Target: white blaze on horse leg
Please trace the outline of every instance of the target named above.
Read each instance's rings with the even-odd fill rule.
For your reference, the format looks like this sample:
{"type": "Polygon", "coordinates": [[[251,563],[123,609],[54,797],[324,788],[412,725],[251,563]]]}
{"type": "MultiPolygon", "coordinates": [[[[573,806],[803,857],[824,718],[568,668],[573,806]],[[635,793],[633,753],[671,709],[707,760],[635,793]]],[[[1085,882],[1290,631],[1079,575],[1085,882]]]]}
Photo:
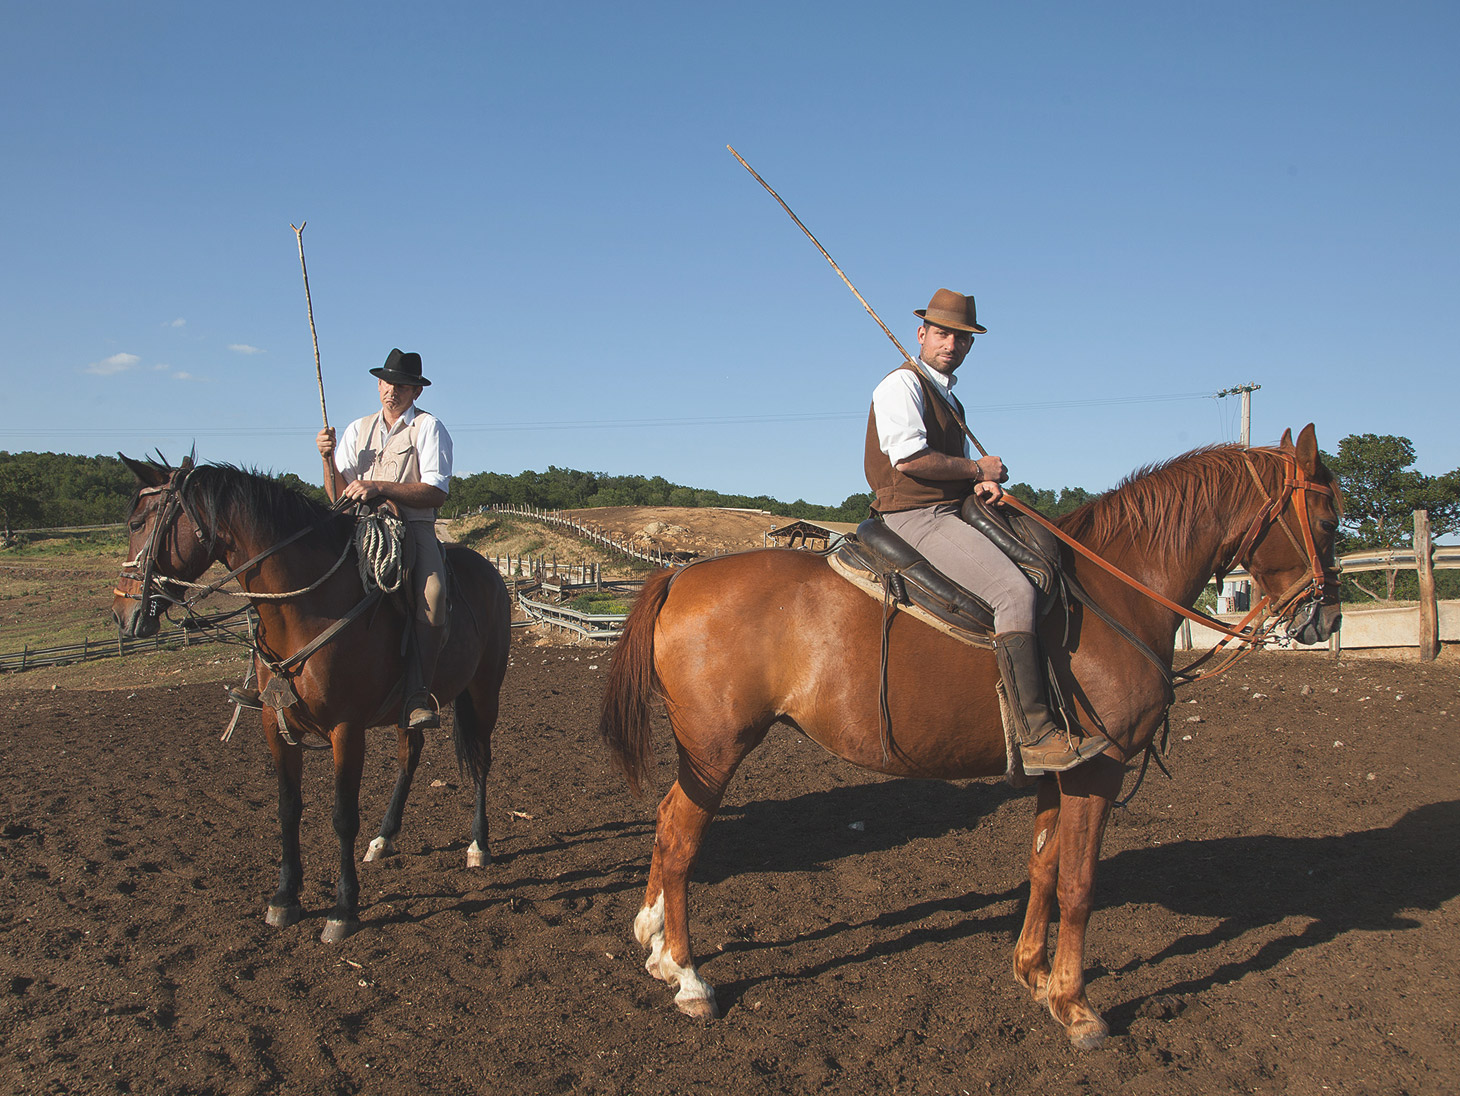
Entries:
{"type": "Polygon", "coordinates": [[[467,868],[476,868],[483,867],[489,864],[491,860],[490,855],[481,847],[477,841],[473,840],[467,851],[467,868]]]}
{"type": "Polygon", "coordinates": [[[650,953],[644,968],[654,977],[667,981],[660,968],[664,947],[664,897],[662,891],[654,905],[641,908],[634,921],[634,934],[640,945],[648,949],[650,953]]]}
{"type": "Polygon", "coordinates": [[[364,858],[364,862],[372,862],[382,860],[387,857],[395,855],[397,850],[392,842],[383,836],[377,836],[369,844],[364,858]]]}
{"type": "Polygon", "coordinates": [[[701,979],[693,965],[680,968],[667,953],[662,958],[660,966],[665,981],[672,985],[677,984],[679,989],[674,999],[676,1006],[682,1011],[692,1015],[709,1018],[717,1015],[714,988],[701,979]]]}

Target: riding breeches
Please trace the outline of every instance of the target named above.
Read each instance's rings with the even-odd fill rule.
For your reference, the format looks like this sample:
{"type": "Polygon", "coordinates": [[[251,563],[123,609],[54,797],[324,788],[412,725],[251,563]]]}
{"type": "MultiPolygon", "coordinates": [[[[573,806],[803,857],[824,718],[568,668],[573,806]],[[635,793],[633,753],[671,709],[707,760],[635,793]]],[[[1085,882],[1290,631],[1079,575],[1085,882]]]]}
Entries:
{"type": "Polygon", "coordinates": [[[416,620],[436,628],[446,624],[446,598],[444,560],[441,547],[435,535],[434,522],[429,520],[410,520],[405,523],[405,543],[406,557],[412,580],[416,620]]]}
{"type": "Polygon", "coordinates": [[[886,513],[883,519],[889,528],[920,553],[938,570],[988,604],[993,609],[995,633],[1035,631],[1037,592],[1025,574],[994,544],[959,516],[960,503],[951,502],[930,507],[886,513]]]}

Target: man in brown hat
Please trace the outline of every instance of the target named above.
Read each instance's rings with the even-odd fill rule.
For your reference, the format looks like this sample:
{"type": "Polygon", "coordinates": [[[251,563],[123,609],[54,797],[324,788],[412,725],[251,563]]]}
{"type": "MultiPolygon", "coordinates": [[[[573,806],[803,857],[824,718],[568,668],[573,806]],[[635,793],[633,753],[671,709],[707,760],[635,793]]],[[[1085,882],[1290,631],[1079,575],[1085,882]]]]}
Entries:
{"type": "Polygon", "coordinates": [[[987,333],[977,322],[974,297],[939,288],[926,309],[914,311],[922,322],[917,332],[920,354],[884,378],[874,391],[869,418],[864,461],[867,479],[875,494],[872,507],[889,528],[918,551],[941,572],[989,605],[993,609],[996,657],[1013,712],[1023,768],[1030,775],[1064,771],[1101,752],[1110,744],[1098,735],[1076,741],[1057,725],[1048,706],[1036,631],[1036,590],[1023,573],[1002,551],[959,515],[963,501],[971,492],[990,505],[1000,500],[1009,473],[998,455],[974,459],[961,425],[965,411],[953,391],[956,371],[970,351],[976,334],[987,333]]]}
{"type": "Polygon", "coordinates": [[[413,656],[408,664],[403,709],[404,724],[413,729],[439,727],[439,717],[429,690],[444,637],[446,610],[443,557],[434,526],[437,510],[447,499],[452,468],[452,441],[444,425],[413,402],[430,382],[422,374],[421,355],[393,349],[382,367],[369,371],[377,377],[381,410],[350,423],[337,445],[333,427],[321,430],[315,439],[319,453],[326,458],[333,456],[326,491],[332,499],[345,498],[362,502],[384,499],[393,502],[406,524],[405,556],[411,573],[415,605],[413,656]]]}

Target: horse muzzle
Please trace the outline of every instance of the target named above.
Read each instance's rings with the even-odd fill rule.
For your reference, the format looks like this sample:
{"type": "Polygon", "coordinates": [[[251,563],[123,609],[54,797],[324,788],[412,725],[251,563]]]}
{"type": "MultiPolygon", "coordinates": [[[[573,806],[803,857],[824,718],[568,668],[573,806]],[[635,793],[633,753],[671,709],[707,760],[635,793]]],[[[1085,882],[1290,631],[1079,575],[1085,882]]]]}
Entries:
{"type": "Polygon", "coordinates": [[[1297,610],[1287,628],[1288,637],[1297,642],[1308,645],[1325,641],[1338,630],[1341,622],[1341,606],[1337,604],[1324,604],[1315,599],[1309,601],[1297,610]]]}
{"type": "Polygon", "coordinates": [[[120,609],[114,604],[113,616],[117,623],[119,635],[125,638],[148,638],[156,634],[160,627],[161,600],[155,597],[143,600],[129,598],[120,609]]]}

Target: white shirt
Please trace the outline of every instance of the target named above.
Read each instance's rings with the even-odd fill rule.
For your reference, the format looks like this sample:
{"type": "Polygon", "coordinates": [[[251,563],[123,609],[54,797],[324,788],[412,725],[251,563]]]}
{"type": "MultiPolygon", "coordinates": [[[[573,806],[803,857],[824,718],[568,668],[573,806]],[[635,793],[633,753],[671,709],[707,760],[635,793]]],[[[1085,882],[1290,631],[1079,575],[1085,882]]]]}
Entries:
{"type": "MultiPolygon", "coordinates": [[[[416,436],[416,446],[421,482],[447,492],[452,471],[453,451],[452,440],[448,432],[435,416],[418,408],[413,403],[388,431],[387,438],[395,435],[420,419],[416,436]]],[[[345,430],[334,452],[336,467],[348,483],[361,477],[361,430],[372,416],[366,416],[352,422],[345,430]]]]}
{"type": "MultiPolygon", "coordinates": [[[[872,403],[880,448],[894,465],[929,448],[924,418],[924,392],[916,377],[908,370],[899,368],[883,379],[874,390],[872,403]]],[[[919,359],[914,363],[919,372],[952,400],[952,388],[958,378],[934,370],[919,359]]],[[[963,440],[962,456],[972,457],[966,435],[963,440]]]]}

